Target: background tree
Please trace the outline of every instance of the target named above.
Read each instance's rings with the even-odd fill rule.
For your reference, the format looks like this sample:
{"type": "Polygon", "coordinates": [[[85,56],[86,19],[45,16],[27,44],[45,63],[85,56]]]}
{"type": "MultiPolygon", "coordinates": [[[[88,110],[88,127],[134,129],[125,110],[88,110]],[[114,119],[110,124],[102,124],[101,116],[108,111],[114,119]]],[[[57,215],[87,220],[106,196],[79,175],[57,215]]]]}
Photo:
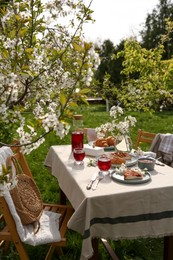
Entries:
{"type": "MultiPolygon", "coordinates": [[[[144,28],[141,32],[142,42],[142,46],[147,49],[155,48],[158,45],[162,35],[166,33],[166,21],[165,19],[169,18],[172,22],[173,18],[173,2],[172,4],[170,0],[160,0],[159,4],[153,10],[151,14],[148,14],[145,23],[144,28]]],[[[165,52],[163,56],[163,59],[170,59],[173,53],[173,33],[170,34],[170,39],[165,44],[164,42],[165,52]]]]}
{"type": "Polygon", "coordinates": [[[121,57],[118,59],[113,59],[112,56],[116,54],[118,52],[124,49],[124,41],[121,41],[119,45],[115,46],[114,45],[110,40],[105,40],[101,46],[97,48],[101,61],[101,62],[96,72],[95,73],[95,78],[101,83],[103,83],[104,79],[104,77],[106,73],[110,75],[110,81],[115,84],[120,84],[121,80],[122,80],[122,76],[120,73],[120,72],[122,69],[122,63],[123,59],[121,57]]]}
{"type": "Polygon", "coordinates": [[[122,87],[120,92],[119,90],[117,97],[120,101],[127,109],[132,110],[155,111],[159,109],[167,108],[173,104],[173,94],[172,96],[173,88],[173,60],[163,61],[164,48],[164,44],[169,40],[169,35],[172,31],[173,27],[173,22],[167,20],[167,27],[166,25],[167,34],[162,36],[160,42],[156,48],[148,50],[142,47],[139,42],[135,41],[134,39],[130,39],[125,42],[125,46],[124,50],[117,55],[124,55],[124,60],[123,64],[124,68],[122,72],[126,77],[126,81],[122,82],[122,87]],[[134,77],[134,74],[138,74],[138,77],[134,77]]]}
{"type": "Polygon", "coordinates": [[[44,136],[53,130],[62,139],[68,132],[69,127],[67,123],[67,119],[70,115],[70,107],[74,104],[73,102],[85,95],[86,91],[80,87],[89,87],[93,75],[93,71],[99,64],[99,58],[93,48],[91,43],[87,43],[82,40],[82,26],[85,21],[91,20],[91,10],[80,1],[67,0],[63,1],[47,1],[46,5],[39,0],[10,0],[6,6],[1,5],[0,30],[0,111],[1,143],[9,141],[6,134],[3,130],[5,124],[5,131],[11,132],[11,138],[15,136],[20,139],[22,145],[28,145],[25,150],[29,153],[33,149],[38,147],[44,140],[44,136]],[[76,89],[82,90],[76,93],[76,89]]]}
{"type": "Polygon", "coordinates": [[[94,92],[94,94],[103,98],[103,99],[107,99],[109,100],[109,104],[110,106],[116,104],[117,104],[117,92],[121,85],[121,80],[122,82],[124,75],[120,73],[123,68],[122,64],[124,59],[122,56],[118,57],[119,58],[114,59],[114,57],[118,52],[123,50],[124,48],[124,40],[120,42],[120,44],[116,46],[114,46],[112,42],[109,40],[105,40],[101,46],[100,46],[96,44],[95,49],[99,54],[101,62],[96,71],[94,75],[95,76],[93,81],[92,82],[91,88],[92,96],[94,92]]]}

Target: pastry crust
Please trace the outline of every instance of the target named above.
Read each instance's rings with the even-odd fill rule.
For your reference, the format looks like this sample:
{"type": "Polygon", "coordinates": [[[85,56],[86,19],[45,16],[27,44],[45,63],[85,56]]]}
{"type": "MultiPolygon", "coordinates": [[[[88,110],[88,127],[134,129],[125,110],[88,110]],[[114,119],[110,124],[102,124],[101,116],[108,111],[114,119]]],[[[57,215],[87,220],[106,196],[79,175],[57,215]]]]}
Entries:
{"type": "Polygon", "coordinates": [[[111,136],[110,136],[106,138],[106,140],[109,146],[114,146],[115,142],[115,138],[111,136]]]}
{"type": "Polygon", "coordinates": [[[126,160],[131,160],[131,156],[128,152],[118,151],[116,152],[112,152],[111,155],[113,157],[117,157],[122,158],[126,160]]]}
{"type": "Polygon", "coordinates": [[[127,152],[118,151],[116,152],[112,152],[106,155],[111,159],[111,164],[115,164],[118,165],[125,164],[126,162],[126,160],[130,160],[131,159],[131,155],[127,152]]]}
{"type": "Polygon", "coordinates": [[[117,165],[121,164],[120,165],[124,163],[125,165],[126,160],[124,158],[116,157],[112,157],[111,160],[111,164],[119,164],[117,165]]]}
{"type": "Polygon", "coordinates": [[[105,147],[114,146],[115,140],[112,136],[109,136],[105,138],[100,138],[95,141],[94,144],[96,146],[101,147],[105,147]]]}
{"type": "Polygon", "coordinates": [[[107,142],[105,138],[99,138],[101,139],[97,139],[95,142],[95,146],[102,147],[107,147],[108,146],[107,142]]]}
{"type": "Polygon", "coordinates": [[[139,179],[143,179],[143,174],[140,172],[136,170],[131,169],[128,169],[124,170],[124,179],[126,180],[139,179]]]}

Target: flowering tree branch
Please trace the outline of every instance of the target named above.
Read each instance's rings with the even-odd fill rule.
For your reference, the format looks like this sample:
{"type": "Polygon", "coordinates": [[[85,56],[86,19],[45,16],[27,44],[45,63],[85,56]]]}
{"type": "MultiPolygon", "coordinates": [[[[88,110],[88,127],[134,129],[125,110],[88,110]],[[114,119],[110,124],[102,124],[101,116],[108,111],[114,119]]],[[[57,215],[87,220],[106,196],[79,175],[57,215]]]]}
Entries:
{"type": "MultiPolygon", "coordinates": [[[[83,41],[82,32],[82,25],[87,21],[91,20],[91,15],[92,11],[89,9],[91,2],[87,8],[80,0],[48,1],[45,5],[39,0],[34,0],[30,1],[24,0],[9,1],[6,6],[0,9],[1,14],[0,21],[0,56],[1,60],[0,69],[0,81],[1,85],[0,90],[1,95],[0,106],[0,128],[5,124],[7,129],[12,129],[11,138],[19,138],[22,146],[27,153],[35,149],[43,142],[46,135],[53,131],[61,138],[68,133],[69,127],[66,122],[66,118],[72,102],[77,100],[79,96],[76,92],[76,88],[80,89],[85,93],[81,88],[88,88],[92,79],[93,72],[99,64],[99,56],[95,52],[91,43],[87,43],[83,41]],[[70,19],[66,25],[68,16],[70,19]]],[[[0,135],[2,145],[9,143],[2,140],[7,137],[6,132],[0,135]]]]}

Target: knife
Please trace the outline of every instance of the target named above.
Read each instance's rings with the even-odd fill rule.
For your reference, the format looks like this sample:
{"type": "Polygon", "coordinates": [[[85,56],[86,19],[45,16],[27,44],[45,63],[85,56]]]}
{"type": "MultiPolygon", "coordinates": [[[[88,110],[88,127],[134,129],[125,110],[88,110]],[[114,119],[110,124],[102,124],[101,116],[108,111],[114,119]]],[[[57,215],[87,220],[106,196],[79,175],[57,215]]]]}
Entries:
{"type": "Polygon", "coordinates": [[[91,179],[89,183],[86,188],[87,190],[91,189],[92,185],[96,179],[98,175],[98,173],[94,173],[94,174],[91,179]]]}

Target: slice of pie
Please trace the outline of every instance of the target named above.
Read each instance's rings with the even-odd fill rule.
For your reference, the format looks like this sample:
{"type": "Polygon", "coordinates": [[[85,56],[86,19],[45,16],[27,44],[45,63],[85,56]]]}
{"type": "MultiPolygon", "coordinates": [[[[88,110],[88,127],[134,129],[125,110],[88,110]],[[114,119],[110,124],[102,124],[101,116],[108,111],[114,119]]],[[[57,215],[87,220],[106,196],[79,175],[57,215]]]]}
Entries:
{"type": "Polygon", "coordinates": [[[118,152],[112,152],[111,155],[112,157],[116,157],[117,159],[117,157],[121,158],[125,160],[131,160],[131,156],[130,153],[121,151],[116,151],[118,152]]]}
{"type": "Polygon", "coordinates": [[[115,152],[112,152],[106,155],[111,159],[111,164],[122,165],[120,164],[125,164],[126,162],[126,160],[130,160],[131,159],[131,155],[127,152],[119,151],[115,152]]]}
{"type": "Polygon", "coordinates": [[[143,174],[139,171],[141,170],[131,169],[125,169],[124,172],[124,179],[127,180],[139,179],[143,179],[143,174]]]}

